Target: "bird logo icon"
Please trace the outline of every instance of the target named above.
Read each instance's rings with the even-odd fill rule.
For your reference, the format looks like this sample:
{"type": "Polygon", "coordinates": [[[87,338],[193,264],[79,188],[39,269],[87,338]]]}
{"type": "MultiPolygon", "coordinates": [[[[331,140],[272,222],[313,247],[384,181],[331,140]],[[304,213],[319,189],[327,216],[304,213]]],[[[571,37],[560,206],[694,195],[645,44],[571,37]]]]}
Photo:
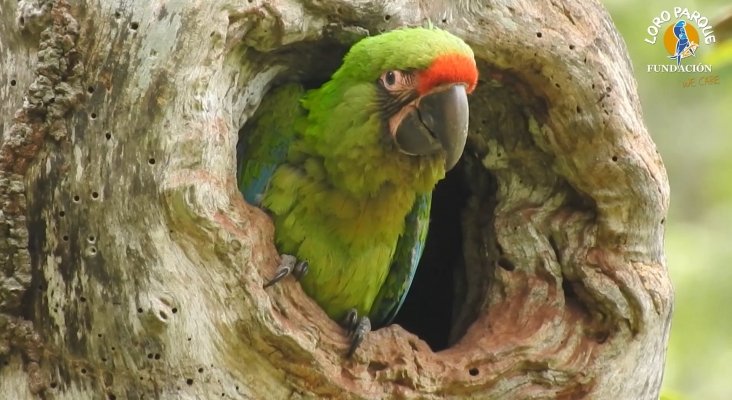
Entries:
{"type": "Polygon", "coordinates": [[[687,24],[685,20],[680,20],[675,24],[668,28],[664,36],[664,44],[669,54],[668,58],[676,60],[676,64],[680,66],[681,60],[690,56],[694,56],[698,46],[699,37],[698,32],[691,24],[687,24]]]}

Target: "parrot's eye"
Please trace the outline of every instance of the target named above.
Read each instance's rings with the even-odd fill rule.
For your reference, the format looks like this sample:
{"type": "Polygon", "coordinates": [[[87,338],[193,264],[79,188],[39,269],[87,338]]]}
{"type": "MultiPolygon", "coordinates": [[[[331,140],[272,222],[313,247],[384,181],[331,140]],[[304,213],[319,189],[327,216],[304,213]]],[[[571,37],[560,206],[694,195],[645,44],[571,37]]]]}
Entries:
{"type": "Polygon", "coordinates": [[[396,75],[394,71],[387,71],[384,75],[384,83],[385,83],[387,87],[392,86],[395,84],[396,80],[396,75]]]}
{"type": "Polygon", "coordinates": [[[383,73],[382,74],[379,79],[379,84],[390,92],[411,89],[414,83],[414,75],[409,71],[390,70],[383,73]]]}

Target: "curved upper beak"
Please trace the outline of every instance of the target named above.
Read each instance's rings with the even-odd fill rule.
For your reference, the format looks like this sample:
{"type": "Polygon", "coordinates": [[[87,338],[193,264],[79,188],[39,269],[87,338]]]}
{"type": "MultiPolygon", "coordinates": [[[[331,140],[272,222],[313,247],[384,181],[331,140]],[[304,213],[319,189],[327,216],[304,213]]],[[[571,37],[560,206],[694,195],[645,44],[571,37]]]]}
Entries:
{"type": "Polygon", "coordinates": [[[441,151],[445,152],[445,169],[449,170],[453,168],[462,154],[466,141],[467,135],[469,110],[466,89],[463,84],[455,84],[441,88],[418,99],[409,113],[403,117],[394,134],[395,143],[402,152],[412,155],[428,155],[441,151]]]}

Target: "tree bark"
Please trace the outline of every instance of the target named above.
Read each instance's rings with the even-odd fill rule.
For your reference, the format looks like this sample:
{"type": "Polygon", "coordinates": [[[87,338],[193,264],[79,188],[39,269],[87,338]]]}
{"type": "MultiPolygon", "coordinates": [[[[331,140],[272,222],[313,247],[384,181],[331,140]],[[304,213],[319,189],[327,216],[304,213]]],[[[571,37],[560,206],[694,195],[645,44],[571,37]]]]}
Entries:
{"type": "Polygon", "coordinates": [[[254,399],[325,398],[658,399],[674,297],[662,251],[669,190],[664,167],[644,125],[627,51],[605,10],[598,3],[575,0],[544,2],[375,0],[150,2],[146,1],[103,2],[56,0],[0,0],[0,118],[0,361],[0,392],[13,399],[216,398],[254,399]],[[451,348],[434,353],[423,340],[395,325],[371,333],[352,361],[342,357],[348,342],[343,331],[290,279],[265,291],[261,285],[278,264],[271,222],[264,212],[245,203],[235,184],[236,148],[239,132],[272,86],[287,81],[323,81],[337,66],[341,55],[357,38],[406,25],[422,25],[427,20],[464,38],[476,52],[482,80],[471,100],[470,135],[462,169],[471,191],[462,217],[463,253],[451,348]]]}

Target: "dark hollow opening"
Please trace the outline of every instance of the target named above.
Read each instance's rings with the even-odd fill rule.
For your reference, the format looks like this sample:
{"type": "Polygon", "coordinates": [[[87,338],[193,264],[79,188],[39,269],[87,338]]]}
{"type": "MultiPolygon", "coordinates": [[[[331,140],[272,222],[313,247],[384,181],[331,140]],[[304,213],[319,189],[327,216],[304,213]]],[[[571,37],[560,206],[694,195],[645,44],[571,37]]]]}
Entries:
{"type": "Polygon", "coordinates": [[[433,193],[429,230],[423,254],[409,292],[402,307],[393,322],[400,325],[427,342],[433,351],[439,351],[450,346],[449,337],[453,318],[454,292],[454,270],[463,266],[462,213],[470,192],[464,178],[463,161],[457,167],[448,172],[445,179],[439,182],[433,193]]]}

